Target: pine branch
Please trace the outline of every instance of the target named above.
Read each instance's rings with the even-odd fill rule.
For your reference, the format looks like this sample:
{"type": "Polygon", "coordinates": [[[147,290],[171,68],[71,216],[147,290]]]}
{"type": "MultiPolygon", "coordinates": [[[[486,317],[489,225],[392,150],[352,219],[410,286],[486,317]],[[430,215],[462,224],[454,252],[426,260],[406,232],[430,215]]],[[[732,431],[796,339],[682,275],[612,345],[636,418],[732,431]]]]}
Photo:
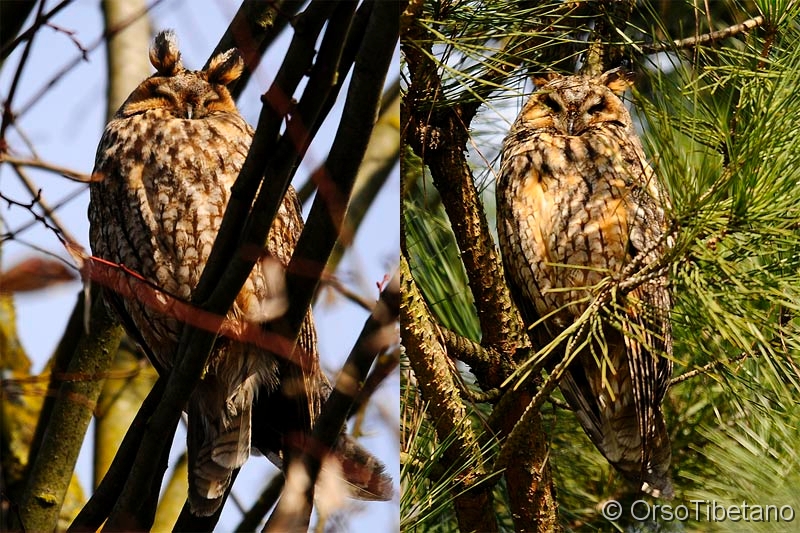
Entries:
{"type": "Polygon", "coordinates": [[[671,379],[669,383],[669,387],[672,387],[678,384],[698,376],[706,374],[718,368],[743,361],[748,358],[751,354],[745,353],[735,358],[731,359],[714,361],[705,365],[704,366],[684,373],[671,379]]]}
{"type": "MultiPolygon", "coordinates": [[[[445,468],[463,464],[482,464],[481,454],[476,437],[471,429],[464,404],[452,375],[451,364],[446,356],[437,325],[431,320],[429,311],[411,275],[404,255],[401,259],[401,322],[403,326],[401,333],[411,366],[418,381],[418,386],[423,396],[429,403],[429,415],[440,439],[445,440],[452,436],[452,441],[442,452],[445,468]]],[[[460,528],[464,531],[498,531],[498,526],[493,509],[491,487],[478,484],[484,473],[481,469],[467,468],[449,490],[455,495],[454,503],[460,528]]]]}
{"type": "Polygon", "coordinates": [[[486,377],[481,381],[489,383],[502,383],[512,375],[516,367],[509,362],[503,355],[493,348],[482,346],[444,327],[440,327],[441,334],[449,357],[459,360],[469,365],[475,375],[486,377]]]}
{"type": "Polygon", "coordinates": [[[708,44],[712,44],[717,41],[751,30],[760,26],[764,23],[764,16],[758,16],[735,25],[719,30],[695,36],[682,39],[677,39],[670,42],[654,43],[640,45],[640,49],[643,54],[654,54],[662,52],[694,48],[708,44]]]}

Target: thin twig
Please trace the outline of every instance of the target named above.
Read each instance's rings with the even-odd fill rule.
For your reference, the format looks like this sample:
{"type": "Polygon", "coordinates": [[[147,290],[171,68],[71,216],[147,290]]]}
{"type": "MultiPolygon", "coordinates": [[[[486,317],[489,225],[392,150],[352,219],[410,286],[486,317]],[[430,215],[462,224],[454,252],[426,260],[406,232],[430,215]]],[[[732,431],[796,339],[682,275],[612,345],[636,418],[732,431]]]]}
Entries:
{"type": "Polygon", "coordinates": [[[65,34],[75,45],[80,51],[84,61],[88,61],[88,51],[78,40],[75,35],[77,33],[73,30],[69,30],[60,26],[50,22],[46,22],[44,25],[51,28],[57,32],[65,34]]]}
{"type": "Polygon", "coordinates": [[[702,374],[705,374],[715,369],[726,365],[740,362],[748,358],[750,354],[744,353],[733,359],[714,361],[694,370],[685,373],[670,380],[668,387],[673,386],[702,374]]]}
{"type": "Polygon", "coordinates": [[[688,48],[692,48],[730,37],[755,28],[763,24],[764,20],[763,16],[758,16],[735,25],[719,30],[700,35],[668,42],[654,43],[641,45],[640,48],[644,54],[651,54],[688,48]]]}
{"type": "Polygon", "coordinates": [[[13,233],[0,234],[0,243],[9,240],[14,240],[15,243],[26,247],[32,250],[62,262],[68,267],[77,271],[79,270],[76,266],[54,252],[29,241],[21,239],[15,237],[13,233]]]}
{"type": "Polygon", "coordinates": [[[368,312],[371,312],[375,305],[376,301],[359,294],[345,286],[339,279],[332,275],[324,274],[321,280],[322,284],[329,287],[337,292],[347,299],[356,304],[368,312]]]}
{"type": "MultiPolygon", "coordinates": [[[[27,203],[21,202],[13,199],[0,192],[0,199],[4,201],[10,206],[15,206],[20,207],[29,211],[36,221],[44,225],[45,227],[53,232],[62,244],[66,244],[67,240],[59,228],[50,223],[47,217],[39,214],[33,209],[35,205],[39,203],[41,194],[41,190],[39,190],[31,201],[27,203]]],[[[6,233],[0,238],[0,242],[3,240],[7,240],[13,238],[13,233],[6,233]]]]}
{"type": "Polygon", "coordinates": [[[96,180],[89,175],[70,169],[37,159],[27,159],[12,157],[6,155],[0,156],[0,163],[5,162],[17,166],[21,166],[37,168],[49,171],[60,175],[65,178],[78,183],[91,183],[96,180]]]}
{"type": "MultiPolygon", "coordinates": [[[[0,242],[13,239],[19,243],[25,243],[17,237],[18,235],[38,223],[38,219],[34,219],[16,228],[10,230],[0,235],[0,242]]],[[[85,192],[85,188],[80,188],[68,194],[52,206],[51,207],[52,211],[56,211],[85,192]]],[[[29,244],[25,244],[36,249],[39,249],[29,244]]]]}
{"type": "Polygon", "coordinates": [[[69,242],[78,242],[70,233],[56,215],[54,210],[42,196],[41,189],[37,189],[28,175],[21,169],[19,165],[12,165],[15,172],[24,186],[29,192],[41,208],[44,214],[63,237],[69,242]]]}
{"type": "MultiPolygon", "coordinates": [[[[15,116],[11,109],[13,100],[23,71],[33,43],[33,38],[31,37],[24,49],[21,56],[10,87],[7,99],[3,102],[2,122],[0,125],[0,153],[6,152],[7,148],[5,138],[5,134],[8,127],[14,120],[15,116]]],[[[36,16],[36,22],[40,21],[44,7],[45,1],[41,0],[39,6],[36,16]]]]}

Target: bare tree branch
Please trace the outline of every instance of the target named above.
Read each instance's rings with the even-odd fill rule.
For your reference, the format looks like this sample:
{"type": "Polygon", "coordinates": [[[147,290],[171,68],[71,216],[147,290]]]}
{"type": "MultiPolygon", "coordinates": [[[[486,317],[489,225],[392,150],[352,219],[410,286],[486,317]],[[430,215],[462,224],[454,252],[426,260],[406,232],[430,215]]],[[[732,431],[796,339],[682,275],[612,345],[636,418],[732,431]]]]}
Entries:
{"type": "Polygon", "coordinates": [[[94,181],[92,177],[86,174],[70,169],[36,159],[24,159],[8,156],[7,154],[0,156],[0,162],[5,162],[15,166],[21,166],[37,168],[50,171],[60,175],[72,181],[80,183],[90,183],[94,181]]]}
{"type": "Polygon", "coordinates": [[[211,58],[232,48],[238,48],[241,52],[247,67],[240,78],[228,86],[233,98],[237,100],[250,78],[257,68],[266,50],[296,14],[305,2],[301,0],[276,0],[268,3],[262,0],[244,0],[240,7],[218,44],[212,52],[203,68],[208,68],[211,58]]]}
{"type": "Polygon", "coordinates": [[[761,15],[753,18],[720,30],[682,39],[677,39],[671,42],[643,44],[639,46],[643,54],[653,54],[661,52],[692,48],[730,37],[750,30],[760,26],[764,23],[764,19],[761,15]]]}
{"type": "MultiPolygon", "coordinates": [[[[296,339],[303,319],[315,293],[329,256],[338,237],[347,204],[377,116],[386,75],[399,34],[397,16],[399,2],[379,2],[374,5],[358,51],[341,121],[332,145],[325,167],[330,177],[329,187],[318,192],[308,218],[307,224],[299,240],[287,272],[287,290],[291,304],[284,319],[277,330],[288,338],[296,339]]],[[[266,529],[275,531],[307,525],[313,498],[313,470],[312,485],[305,491],[305,509],[293,509],[289,499],[282,497],[275,512],[267,523],[266,529]]],[[[302,447],[288,450],[285,458],[290,466],[287,486],[293,486],[291,465],[295,457],[302,457],[305,452],[302,447]]],[[[303,393],[295,396],[299,408],[309,404],[303,393]]],[[[304,370],[300,367],[286,369],[302,378],[304,370]]],[[[333,431],[330,427],[322,425],[320,431],[333,431]]]]}
{"type": "MultiPolygon", "coordinates": [[[[6,131],[9,125],[14,121],[15,117],[12,111],[12,105],[20,79],[29,55],[33,42],[35,31],[31,35],[23,51],[12,81],[7,97],[3,104],[2,122],[0,122],[0,154],[6,153],[8,147],[5,138],[6,131]]],[[[40,25],[44,6],[44,0],[40,2],[36,16],[36,20],[40,25]]],[[[35,24],[34,28],[38,29],[39,25],[35,24]]]]}

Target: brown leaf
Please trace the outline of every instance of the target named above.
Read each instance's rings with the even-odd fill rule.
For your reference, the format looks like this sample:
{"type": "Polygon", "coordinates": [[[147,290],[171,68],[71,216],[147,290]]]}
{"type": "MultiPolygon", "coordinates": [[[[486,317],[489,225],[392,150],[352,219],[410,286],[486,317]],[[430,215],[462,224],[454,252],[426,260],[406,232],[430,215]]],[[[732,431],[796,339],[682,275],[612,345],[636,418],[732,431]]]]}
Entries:
{"type": "Polygon", "coordinates": [[[0,275],[0,293],[26,292],[43,289],[63,282],[72,280],[76,278],[75,273],[66,265],[62,262],[57,260],[34,257],[22,261],[0,275]]]}

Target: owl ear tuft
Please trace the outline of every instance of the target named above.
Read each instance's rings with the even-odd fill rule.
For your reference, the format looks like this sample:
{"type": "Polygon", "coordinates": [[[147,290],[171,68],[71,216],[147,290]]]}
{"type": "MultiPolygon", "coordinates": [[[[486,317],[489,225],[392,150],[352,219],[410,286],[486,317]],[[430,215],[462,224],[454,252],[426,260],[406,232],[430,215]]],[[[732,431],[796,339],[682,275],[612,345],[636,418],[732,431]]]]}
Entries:
{"type": "Polygon", "coordinates": [[[173,30],[164,30],[156,35],[149,53],[150,61],[160,75],[165,76],[173,76],[183,69],[180,56],[181,56],[178,46],[177,38],[173,30]]]}
{"type": "Polygon", "coordinates": [[[206,71],[208,81],[211,83],[226,85],[234,81],[240,77],[244,68],[244,62],[241,55],[237,49],[231,49],[213,57],[206,71]]]}
{"type": "Polygon", "coordinates": [[[621,96],[627,89],[633,85],[635,76],[635,72],[627,71],[621,68],[616,68],[603,73],[599,78],[599,82],[607,87],[618,96],[621,96]]]}
{"type": "Polygon", "coordinates": [[[534,85],[538,88],[542,87],[560,76],[557,72],[553,71],[547,71],[532,75],[530,79],[534,85]]]}

